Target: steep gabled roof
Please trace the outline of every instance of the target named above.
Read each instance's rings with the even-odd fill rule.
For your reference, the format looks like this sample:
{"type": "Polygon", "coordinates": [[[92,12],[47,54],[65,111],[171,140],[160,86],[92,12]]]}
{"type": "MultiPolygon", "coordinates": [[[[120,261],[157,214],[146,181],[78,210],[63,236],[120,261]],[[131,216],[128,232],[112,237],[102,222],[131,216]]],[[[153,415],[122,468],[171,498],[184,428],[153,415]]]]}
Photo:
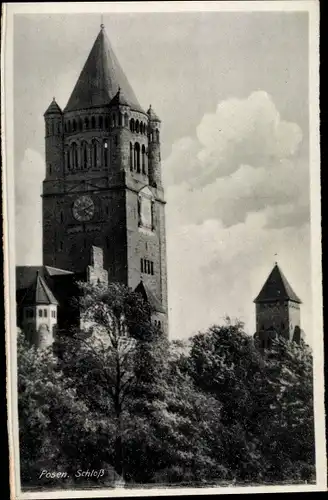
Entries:
{"type": "Polygon", "coordinates": [[[262,288],[259,294],[254,301],[255,303],[275,301],[276,300],[289,300],[297,303],[301,303],[301,301],[295,293],[277,263],[276,263],[274,267],[262,288]]]}
{"type": "Polygon", "coordinates": [[[50,289],[43,278],[37,270],[35,281],[32,284],[28,289],[26,294],[24,298],[24,304],[38,305],[43,304],[49,305],[50,304],[58,305],[58,302],[50,289]]]}
{"type": "Polygon", "coordinates": [[[157,312],[165,313],[165,309],[161,303],[147,285],[142,281],[140,281],[140,282],[134,291],[141,294],[145,301],[147,301],[153,310],[157,312]]]}
{"type": "Polygon", "coordinates": [[[119,88],[121,89],[126,101],[133,110],[144,112],[143,111],[128,81],[112,48],[104,29],[103,24],[97,37],[72,93],[64,112],[70,111],[108,105],[117,93],[119,88]]]}

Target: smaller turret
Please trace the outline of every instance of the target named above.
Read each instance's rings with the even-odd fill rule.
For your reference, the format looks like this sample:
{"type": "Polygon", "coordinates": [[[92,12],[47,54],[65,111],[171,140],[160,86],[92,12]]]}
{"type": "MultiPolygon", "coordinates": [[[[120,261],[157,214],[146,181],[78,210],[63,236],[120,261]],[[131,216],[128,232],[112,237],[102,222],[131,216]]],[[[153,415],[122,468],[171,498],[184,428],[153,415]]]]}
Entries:
{"type": "Polygon", "coordinates": [[[162,187],[161,172],[160,142],[160,129],[161,121],[154,111],[150,104],[150,106],[147,112],[149,120],[148,135],[149,146],[148,150],[149,172],[149,184],[154,187],[162,187]]]}
{"type": "Polygon", "coordinates": [[[129,163],[129,154],[130,152],[128,147],[129,129],[129,123],[130,107],[124,93],[119,86],[118,90],[109,105],[110,113],[111,137],[110,147],[111,153],[111,159],[110,163],[112,167],[112,171],[127,170],[129,163]]]}
{"type": "Polygon", "coordinates": [[[52,178],[60,174],[63,167],[63,115],[61,110],[54,97],[53,100],[44,114],[45,121],[46,157],[46,178],[52,178]]]}

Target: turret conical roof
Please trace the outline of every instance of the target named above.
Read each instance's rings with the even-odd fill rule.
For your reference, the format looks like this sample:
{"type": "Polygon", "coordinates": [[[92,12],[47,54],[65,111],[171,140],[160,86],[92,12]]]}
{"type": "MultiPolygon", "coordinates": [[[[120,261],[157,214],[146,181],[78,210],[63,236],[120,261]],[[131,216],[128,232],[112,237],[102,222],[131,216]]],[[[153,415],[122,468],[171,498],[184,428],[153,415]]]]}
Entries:
{"type": "Polygon", "coordinates": [[[259,294],[254,301],[255,303],[275,301],[278,300],[289,300],[297,303],[301,303],[301,301],[295,293],[277,263],[276,263],[274,267],[262,288],[259,294]]]}
{"type": "Polygon", "coordinates": [[[150,120],[152,121],[156,121],[161,122],[160,118],[158,116],[153,109],[151,105],[150,105],[148,110],[147,113],[148,115],[150,120]]]}
{"type": "Polygon", "coordinates": [[[103,26],[103,24],[97,37],[72,93],[64,112],[100,106],[107,106],[116,94],[119,88],[121,89],[127,102],[133,110],[144,112],[143,111],[128,81],[112,48],[103,26]]]}
{"type": "Polygon", "coordinates": [[[61,109],[57,103],[54,97],[51,103],[44,114],[45,117],[45,115],[56,114],[62,114],[62,110],[61,109]]]}
{"type": "Polygon", "coordinates": [[[48,304],[58,305],[58,302],[54,296],[52,292],[46,283],[44,279],[37,270],[36,278],[32,284],[27,291],[24,301],[25,304],[35,305],[48,304]]]}

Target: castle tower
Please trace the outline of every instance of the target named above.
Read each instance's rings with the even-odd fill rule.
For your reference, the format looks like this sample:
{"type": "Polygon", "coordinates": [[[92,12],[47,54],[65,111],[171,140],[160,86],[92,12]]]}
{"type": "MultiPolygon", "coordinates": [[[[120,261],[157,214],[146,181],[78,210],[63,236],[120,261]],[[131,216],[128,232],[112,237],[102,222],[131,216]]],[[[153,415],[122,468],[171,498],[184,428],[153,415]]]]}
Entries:
{"type": "Polygon", "coordinates": [[[57,309],[58,303],[56,299],[43,278],[37,271],[35,280],[29,288],[24,298],[22,316],[22,328],[29,342],[39,348],[44,348],[52,345],[57,323],[57,309]]]}
{"type": "Polygon", "coordinates": [[[281,336],[290,341],[295,341],[299,343],[301,338],[300,315],[300,306],[301,302],[295,293],[282,272],[277,263],[276,263],[260,292],[254,301],[256,308],[256,335],[259,340],[260,346],[265,348],[270,347],[271,340],[277,336],[281,336]]]}
{"type": "Polygon", "coordinates": [[[165,203],[161,174],[159,130],[160,120],[151,109],[146,113],[140,105],[115,55],[102,25],[100,30],[67,104],[62,112],[54,100],[45,114],[46,134],[46,175],[43,185],[43,264],[79,273],[86,271],[93,246],[103,249],[104,268],[108,273],[108,280],[120,282],[134,289],[142,282],[149,295],[156,297],[156,302],[162,306],[156,318],[167,328],[167,287],[165,221],[165,203]]]}

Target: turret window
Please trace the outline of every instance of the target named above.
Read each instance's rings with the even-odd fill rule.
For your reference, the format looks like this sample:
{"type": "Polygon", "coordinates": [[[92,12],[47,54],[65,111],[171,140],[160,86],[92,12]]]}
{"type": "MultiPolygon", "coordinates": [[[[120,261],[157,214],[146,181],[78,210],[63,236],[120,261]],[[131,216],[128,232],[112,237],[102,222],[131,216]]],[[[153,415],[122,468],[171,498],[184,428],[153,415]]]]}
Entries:
{"type": "Polygon", "coordinates": [[[72,128],[73,132],[75,132],[77,128],[75,119],[74,119],[72,124],[72,128]]]}
{"type": "Polygon", "coordinates": [[[127,127],[128,127],[129,123],[129,120],[128,115],[129,114],[125,113],[124,118],[124,126],[127,127]]]}
{"type": "Polygon", "coordinates": [[[78,126],[79,131],[81,132],[83,129],[83,123],[82,119],[79,119],[78,126]]]}
{"type": "Polygon", "coordinates": [[[85,142],[83,142],[82,147],[82,160],[83,168],[85,171],[88,167],[88,158],[87,143],[85,142]]]}
{"type": "Polygon", "coordinates": [[[133,150],[133,146],[131,142],[130,143],[130,171],[133,171],[133,157],[134,153],[133,150]]]}
{"type": "Polygon", "coordinates": [[[146,154],[145,147],[143,144],[142,149],[142,172],[145,176],[146,172],[146,154]]]}
{"type": "Polygon", "coordinates": [[[159,131],[160,130],[156,129],[156,141],[158,144],[160,139],[159,138],[159,131]]]}
{"type": "Polygon", "coordinates": [[[69,120],[67,124],[67,129],[70,134],[71,131],[71,123],[69,120]]]}
{"type": "Polygon", "coordinates": [[[139,125],[139,121],[137,120],[136,119],[135,128],[136,133],[139,133],[140,130],[139,125]]]}
{"type": "Polygon", "coordinates": [[[91,128],[94,129],[96,128],[96,121],[94,116],[92,116],[91,121],[91,128]]]}
{"type": "Polygon", "coordinates": [[[44,309],[43,314],[44,312],[44,317],[47,317],[47,309],[44,309]]]}
{"type": "Polygon", "coordinates": [[[92,142],[92,166],[93,168],[97,168],[97,142],[98,141],[94,140],[92,142]]]}
{"type": "Polygon", "coordinates": [[[108,153],[109,155],[108,148],[108,144],[107,140],[104,140],[103,145],[104,164],[105,168],[109,167],[108,166],[108,153]]]}
{"type": "Polygon", "coordinates": [[[112,127],[116,127],[116,115],[115,112],[112,116],[112,127]]]}
{"type": "Polygon", "coordinates": [[[133,118],[130,120],[130,128],[131,132],[134,132],[135,130],[135,122],[133,118]]]}
{"type": "Polygon", "coordinates": [[[87,130],[89,129],[89,120],[87,116],[84,121],[86,131],[87,130]]]}
{"type": "Polygon", "coordinates": [[[78,168],[78,154],[77,147],[76,143],[73,143],[71,148],[72,156],[72,166],[74,170],[78,168]]]}
{"type": "Polygon", "coordinates": [[[134,148],[134,168],[136,169],[137,173],[140,173],[140,145],[139,143],[135,143],[134,148]]]}
{"type": "Polygon", "coordinates": [[[101,115],[99,118],[99,128],[102,129],[103,127],[103,118],[101,115]]]}
{"type": "Polygon", "coordinates": [[[42,317],[42,309],[39,309],[39,317],[42,317]]]}
{"type": "Polygon", "coordinates": [[[109,118],[107,117],[105,117],[105,129],[108,130],[109,128],[109,118]]]}

